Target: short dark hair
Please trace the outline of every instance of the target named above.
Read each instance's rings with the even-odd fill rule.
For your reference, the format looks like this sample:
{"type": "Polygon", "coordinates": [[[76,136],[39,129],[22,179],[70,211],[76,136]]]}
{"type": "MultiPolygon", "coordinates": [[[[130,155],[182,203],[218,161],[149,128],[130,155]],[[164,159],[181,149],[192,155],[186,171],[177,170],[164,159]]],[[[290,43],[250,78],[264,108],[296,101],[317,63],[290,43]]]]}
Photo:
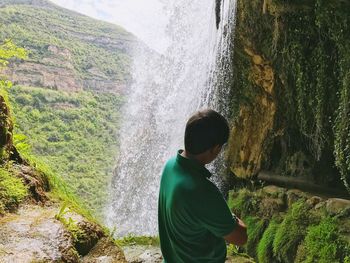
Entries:
{"type": "Polygon", "coordinates": [[[215,111],[211,109],[204,109],[206,110],[201,110],[193,114],[189,119],[186,125],[184,142],[185,140],[185,147],[186,151],[192,154],[199,154],[204,152],[217,145],[221,146],[228,141],[229,133],[229,126],[227,121],[222,115],[215,111]]]}

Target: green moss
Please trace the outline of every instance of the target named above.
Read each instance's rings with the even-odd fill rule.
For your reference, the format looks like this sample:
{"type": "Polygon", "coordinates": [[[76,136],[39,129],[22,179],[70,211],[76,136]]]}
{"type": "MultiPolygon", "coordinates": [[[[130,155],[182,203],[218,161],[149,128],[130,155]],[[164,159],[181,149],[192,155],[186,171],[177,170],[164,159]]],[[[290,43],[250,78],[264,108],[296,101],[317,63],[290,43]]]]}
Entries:
{"type": "Polygon", "coordinates": [[[0,215],[7,211],[11,210],[17,207],[19,204],[28,194],[26,186],[23,183],[21,179],[17,178],[11,173],[3,168],[0,167],[0,215]]]}
{"type": "Polygon", "coordinates": [[[275,236],[273,243],[273,252],[275,257],[281,261],[289,263],[293,263],[299,243],[303,240],[306,234],[306,230],[310,222],[310,218],[308,209],[303,202],[298,202],[293,204],[291,209],[287,213],[282,222],[278,227],[275,236]]]}
{"type": "Polygon", "coordinates": [[[333,263],[346,261],[345,260],[346,253],[350,253],[350,245],[345,243],[341,238],[338,231],[337,222],[335,219],[327,217],[322,220],[319,225],[311,226],[307,229],[307,234],[305,238],[305,248],[307,257],[306,258],[305,263],[310,263],[314,262],[325,263],[331,262],[333,263]]]}
{"type": "Polygon", "coordinates": [[[249,189],[239,189],[238,193],[234,191],[230,191],[229,195],[228,204],[228,205],[233,212],[238,215],[242,218],[253,215],[258,211],[259,207],[259,201],[260,201],[256,193],[248,190],[249,189]]]}
{"type": "Polygon", "coordinates": [[[261,239],[257,247],[257,254],[258,262],[263,263],[271,263],[277,260],[273,257],[273,243],[279,224],[276,220],[272,220],[268,226],[261,239]]]}
{"type": "Polygon", "coordinates": [[[266,220],[255,217],[248,217],[244,218],[244,221],[247,226],[247,230],[248,240],[246,246],[246,250],[249,255],[255,258],[256,258],[256,248],[266,228],[267,222],[266,220]]]}

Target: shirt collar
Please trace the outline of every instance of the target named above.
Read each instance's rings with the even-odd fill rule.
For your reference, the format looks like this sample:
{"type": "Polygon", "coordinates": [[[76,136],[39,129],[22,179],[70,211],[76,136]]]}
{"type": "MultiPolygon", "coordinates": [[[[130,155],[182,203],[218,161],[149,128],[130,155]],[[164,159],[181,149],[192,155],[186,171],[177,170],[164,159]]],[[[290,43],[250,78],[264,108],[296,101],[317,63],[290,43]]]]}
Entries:
{"type": "Polygon", "coordinates": [[[205,167],[196,160],[194,159],[189,159],[182,156],[181,153],[184,151],[182,150],[178,150],[177,156],[176,159],[179,164],[188,168],[195,172],[197,174],[203,175],[207,178],[210,178],[212,175],[205,167]]]}

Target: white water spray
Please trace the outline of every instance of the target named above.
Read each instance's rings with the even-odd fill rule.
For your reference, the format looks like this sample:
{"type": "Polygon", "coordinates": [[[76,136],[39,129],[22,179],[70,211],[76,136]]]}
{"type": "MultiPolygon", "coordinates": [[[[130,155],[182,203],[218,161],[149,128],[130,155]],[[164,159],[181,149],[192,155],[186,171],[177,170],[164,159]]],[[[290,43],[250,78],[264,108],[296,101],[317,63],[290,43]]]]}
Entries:
{"type": "Polygon", "coordinates": [[[108,226],[112,228],[116,227],[116,232],[119,237],[127,234],[142,235],[157,235],[157,203],[161,170],[167,159],[176,154],[176,150],[183,147],[183,136],[185,123],[189,116],[200,107],[209,106],[219,110],[217,96],[223,94],[219,89],[223,79],[217,73],[223,69],[223,62],[227,59],[231,28],[234,23],[235,1],[224,0],[221,4],[221,24],[219,30],[216,29],[215,16],[215,0],[161,0],[164,7],[164,13],[167,18],[166,35],[160,38],[170,40],[165,52],[161,54],[141,46],[134,51],[133,81],[123,113],[124,117],[120,133],[120,153],[118,163],[110,190],[111,202],[108,207],[106,222],[108,226]]]}

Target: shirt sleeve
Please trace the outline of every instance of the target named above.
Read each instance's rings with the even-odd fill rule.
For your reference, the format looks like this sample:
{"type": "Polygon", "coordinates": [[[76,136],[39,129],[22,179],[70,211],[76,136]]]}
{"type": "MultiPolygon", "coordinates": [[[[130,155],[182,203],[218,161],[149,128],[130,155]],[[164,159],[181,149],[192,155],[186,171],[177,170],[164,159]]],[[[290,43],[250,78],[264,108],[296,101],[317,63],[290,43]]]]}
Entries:
{"type": "Polygon", "coordinates": [[[190,199],[190,205],[191,213],[202,226],[208,230],[213,234],[218,237],[223,237],[231,233],[235,228],[238,224],[237,218],[231,212],[227,204],[222,195],[213,183],[210,187],[206,187],[205,192],[200,195],[194,192],[190,199]]]}

